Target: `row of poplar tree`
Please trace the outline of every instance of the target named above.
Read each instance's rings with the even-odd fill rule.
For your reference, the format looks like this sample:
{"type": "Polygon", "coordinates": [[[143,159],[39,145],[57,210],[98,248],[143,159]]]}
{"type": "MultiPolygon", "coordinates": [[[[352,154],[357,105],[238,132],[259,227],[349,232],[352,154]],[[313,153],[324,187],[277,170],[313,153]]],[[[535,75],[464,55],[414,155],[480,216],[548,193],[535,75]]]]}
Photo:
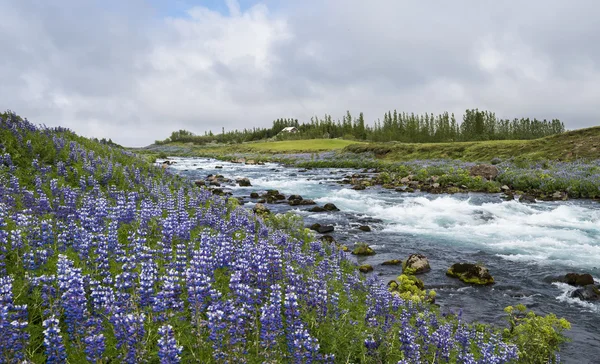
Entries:
{"type": "Polygon", "coordinates": [[[429,114],[400,113],[395,110],[385,113],[383,120],[379,119],[371,125],[366,124],[362,112],[355,118],[349,111],[340,119],[334,121],[330,114],[323,117],[312,117],[309,122],[299,123],[298,119],[288,118],[275,119],[271,128],[257,128],[227,131],[217,134],[208,131],[203,135],[197,135],[185,130],[174,131],[169,138],[162,141],[156,141],[157,145],[172,142],[190,142],[201,144],[213,142],[224,143],[236,143],[274,138],[285,140],[291,139],[339,138],[374,141],[378,142],[395,141],[415,143],[465,141],[533,139],[565,132],[564,124],[556,118],[550,121],[525,118],[511,120],[498,118],[493,112],[472,109],[465,111],[461,123],[457,121],[454,115],[446,112],[437,115],[429,114]],[[297,132],[281,132],[285,127],[295,127],[297,132]]]}

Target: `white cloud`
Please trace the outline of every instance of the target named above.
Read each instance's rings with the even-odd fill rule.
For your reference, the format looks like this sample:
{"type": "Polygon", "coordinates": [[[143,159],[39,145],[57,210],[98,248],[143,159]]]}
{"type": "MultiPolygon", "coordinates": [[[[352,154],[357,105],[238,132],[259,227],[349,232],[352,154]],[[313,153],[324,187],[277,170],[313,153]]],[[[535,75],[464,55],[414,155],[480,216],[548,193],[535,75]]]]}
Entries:
{"type": "Polygon", "coordinates": [[[140,146],[165,137],[178,128],[196,132],[270,125],[278,117],[296,117],[302,120],[327,113],[337,117],[349,109],[355,114],[363,110],[368,120],[376,119],[389,109],[412,112],[462,112],[467,108],[489,109],[504,117],[562,118],[570,128],[591,126],[599,117],[595,102],[600,96],[600,25],[593,16],[600,8],[596,1],[582,0],[577,8],[556,0],[525,3],[509,0],[504,2],[482,1],[475,4],[466,1],[422,3],[377,0],[291,1],[277,4],[266,2],[242,9],[235,0],[226,0],[227,15],[196,5],[181,16],[157,17],[143,0],[136,0],[123,5],[115,0],[100,3],[72,0],[54,4],[25,0],[9,3],[0,1],[4,21],[0,23],[0,46],[5,55],[0,62],[2,108],[9,108],[37,123],[68,126],[83,135],[110,138],[125,145],[140,146]]]}

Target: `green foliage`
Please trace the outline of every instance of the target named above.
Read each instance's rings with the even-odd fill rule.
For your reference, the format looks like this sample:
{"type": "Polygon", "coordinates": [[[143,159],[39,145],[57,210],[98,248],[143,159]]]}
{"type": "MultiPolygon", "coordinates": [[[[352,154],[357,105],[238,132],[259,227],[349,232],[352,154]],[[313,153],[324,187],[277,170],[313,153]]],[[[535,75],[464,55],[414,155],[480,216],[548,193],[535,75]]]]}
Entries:
{"type": "Polygon", "coordinates": [[[558,318],[553,314],[549,314],[545,316],[538,316],[532,311],[528,311],[525,306],[520,304],[515,307],[509,306],[504,309],[508,316],[509,328],[506,328],[503,333],[504,338],[509,341],[517,344],[521,363],[556,363],[555,353],[559,351],[561,345],[571,340],[562,333],[566,330],[570,330],[571,326],[569,322],[563,318],[558,318]]]}
{"type": "Polygon", "coordinates": [[[230,131],[217,134],[210,132],[203,135],[197,135],[185,130],[176,131],[168,138],[155,144],[178,143],[191,143],[202,145],[213,143],[239,143],[270,139],[285,140],[342,138],[352,140],[369,140],[379,142],[396,141],[421,143],[487,140],[532,139],[564,132],[564,125],[557,119],[550,121],[525,118],[511,120],[499,119],[493,112],[471,109],[464,112],[462,124],[457,123],[455,117],[447,112],[437,115],[427,113],[422,115],[393,112],[393,117],[390,111],[384,114],[383,123],[378,119],[369,126],[362,112],[354,118],[349,111],[341,119],[333,120],[331,115],[326,114],[322,117],[312,117],[309,122],[300,123],[295,118],[281,118],[274,121],[272,128],[256,128],[230,131]],[[294,133],[282,132],[285,127],[294,127],[299,131],[294,133]]]}
{"type": "Polygon", "coordinates": [[[408,269],[404,269],[404,273],[397,278],[398,281],[392,281],[388,283],[389,290],[403,299],[412,301],[416,303],[427,302],[435,302],[436,292],[433,290],[426,291],[424,285],[423,281],[418,278],[414,275],[414,270],[408,269]]]}

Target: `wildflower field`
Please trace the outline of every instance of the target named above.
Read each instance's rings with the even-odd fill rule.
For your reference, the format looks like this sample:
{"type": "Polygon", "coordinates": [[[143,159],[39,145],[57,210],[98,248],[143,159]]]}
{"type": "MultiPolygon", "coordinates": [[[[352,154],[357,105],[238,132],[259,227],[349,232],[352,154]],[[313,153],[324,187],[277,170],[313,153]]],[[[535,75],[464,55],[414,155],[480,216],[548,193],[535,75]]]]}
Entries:
{"type": "Polygon", "coordinates": [[[362,275],[349,255],[334,246],[314,239],[296,216],[258,217],[234,203],[152,165],[129,152],[78,136],[66,129],[37,126],[9,112],[0,118],[0,363],[181,363],[319,363],[496,363],[557,361],[556,350],[568,323],[548,315],[543,322],[545,330],[524,350],[523,333],[541,322],[532,313],[519,318],[509,310],[510,330],[462,321],[460,314],[443,314],[433,305],[391,293],[383,282],[362,275]]]}

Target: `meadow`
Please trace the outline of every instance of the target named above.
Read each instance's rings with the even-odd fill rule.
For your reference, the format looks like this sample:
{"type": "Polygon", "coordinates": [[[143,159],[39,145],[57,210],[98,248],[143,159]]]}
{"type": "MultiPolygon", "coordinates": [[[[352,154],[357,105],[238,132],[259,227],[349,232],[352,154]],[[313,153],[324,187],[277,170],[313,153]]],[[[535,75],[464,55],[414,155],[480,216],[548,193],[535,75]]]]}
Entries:
{"type": "Polygon", "coordinates": [[[259,217],[226,198],[212,195],[210,191],[152,165],[129,151],[78,136],[66,129],[37,126],[9,112],[1,116],[0,125],[0,363],[68,363],[149,362],[172,363],[186,362],[285,363],[388,363],[540,363],[561,361],[558,352],[570,323],[553,315],[539,316],[520,307],[506,309],[507,326],[499,327],[463,321],[460,312],[445,312],[424,300],[408,279],[403,294],[396,294],[374,276],[361,275],[351,256],[334,244],[316,239],[296,215],[259,217]]]}

